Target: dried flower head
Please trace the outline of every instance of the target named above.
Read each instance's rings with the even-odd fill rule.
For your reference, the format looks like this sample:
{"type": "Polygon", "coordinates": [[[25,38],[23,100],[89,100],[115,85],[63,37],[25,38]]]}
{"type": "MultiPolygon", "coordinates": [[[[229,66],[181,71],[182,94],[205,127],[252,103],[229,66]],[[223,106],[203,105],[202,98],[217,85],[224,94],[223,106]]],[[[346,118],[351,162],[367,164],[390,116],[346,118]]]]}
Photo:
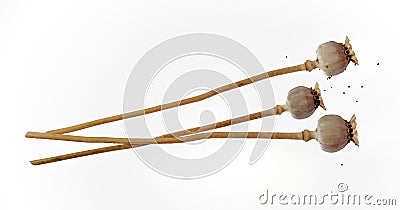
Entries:
{"type": "Polygon", "coordinates": [[[352,140],[358,147],[359,143],[356,128],[356,117],[354,114],[349,122],[348,122],[341,117],[337,115],[325,115],[319,119],[317,128],[316,133],[316,138],[319,142],[323,151],[330,152],[336,152],[340,150],[346,146],[352,140]]]}
{"type": "Polygon", "coordinates": [[[303,86],[299,86],[290,90],[287,97],[286,105],[288,110],[295,119],[304,119],[312,115],[316,109],[320,106],[325,110],[326,110],[325,106],[322,99],[321,94],[318,83],[316,83],[314,88],[308,88],[303,86]]]}
{"type": "Polygon", "coordinates": [[[317,52],[317,60],[316,60],[318,68],[324,71],[325,75],[330,77],[341,73],[345,70],[350,62],[352,62],[356,65],[358,65],[358,61],[354,51],[352,49],[349,38],[346,35],[346,39],[344,44],[331,41],[322,44],[318,47],[317,52]]]}

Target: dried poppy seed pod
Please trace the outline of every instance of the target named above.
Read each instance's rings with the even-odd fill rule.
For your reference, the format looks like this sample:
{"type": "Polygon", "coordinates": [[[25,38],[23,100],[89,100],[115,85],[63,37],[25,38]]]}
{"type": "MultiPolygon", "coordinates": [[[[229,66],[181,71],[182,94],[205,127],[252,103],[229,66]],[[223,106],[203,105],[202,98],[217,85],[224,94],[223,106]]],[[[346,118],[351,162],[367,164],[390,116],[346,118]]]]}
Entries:
{"type": "Polygon", "coordinates": [[[354,114],[349,122],[348,122],[341,117],[337,115],[327,115],[322,117],[318,120],[318,124],[316,132],[316,138],[320,143],[323,150],[327,152],[336,152],[340,150],[346,146],[352,140],[357,146],[359,145],[356,128],[356,117],[354,114]]]}
{"type": "Polygon", "coordinates": [[[318,68],[324,71],[325,75],[330,77],[342,73],[346,69],[351,60],[356,66],[358,65],[358,61],[350,43],[349,38],[346,36],[345,44],[338,43],[333,41],[327,42],[319,46],[317,50],[317,60],[316,60],[318,68]]]}
{"type": "Polygon", "coordinates": [[[298,119],[304,119],[312,115],[318,106],[321,106],[325,111],[326,109],[322,99],[321,94],[318,83],[316,83],[314,89],[305,87],[303,86],[299,86],[290,90],[287,97],[286,105],[287,109],[291,114],[293,118],[298,119]]]}

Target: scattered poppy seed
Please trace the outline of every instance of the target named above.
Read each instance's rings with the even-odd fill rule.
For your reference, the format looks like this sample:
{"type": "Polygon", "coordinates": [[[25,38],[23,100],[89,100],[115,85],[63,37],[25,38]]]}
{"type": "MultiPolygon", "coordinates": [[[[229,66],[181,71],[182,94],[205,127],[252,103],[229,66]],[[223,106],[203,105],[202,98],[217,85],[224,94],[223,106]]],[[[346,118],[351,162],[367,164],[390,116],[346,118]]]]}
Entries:
{"type": "Polygon", "coordinates": [[[356,100],[356,104],[358,101],[359,100],[356,100]]]}
{"type": "Polygon", "coordinates": [[[327,91],[325,89],[322,91],[327,91]]]}
{"type": "Polygon", "coordinates": [[[379,62],[376,64],[379,65],[379,62]]]}
{"type": "Polygon", "coordinates": [[[345,94],[345,92],[342,93],[345,94]]]}
{"type": "Polygon", "coordinates": [[[285,58],[288,58],[288,56],[285,56],[285,58]]]}
{"type": "Polygon", "coordinates": [[[350,88],[350,86],[347,87],[350,88]]]}
{"type": "Polygon", "coordinates": [[[342,166],[343,166],[343,163],[339,164],[342,166]]]}
{"type": "Polygon", "coordinates": [[[362,89],[364,86],[361,86],[362,89]]]}

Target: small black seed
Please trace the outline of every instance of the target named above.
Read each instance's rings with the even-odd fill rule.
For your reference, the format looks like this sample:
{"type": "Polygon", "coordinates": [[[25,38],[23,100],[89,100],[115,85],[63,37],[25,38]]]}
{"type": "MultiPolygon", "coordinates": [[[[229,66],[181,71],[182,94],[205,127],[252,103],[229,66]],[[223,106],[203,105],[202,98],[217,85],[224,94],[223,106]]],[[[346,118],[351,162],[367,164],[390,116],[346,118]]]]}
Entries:
{"type": "Polygon", "coordinates": [[[347,87],[350,88],[350,86],[347,87]]]}
{"type": "Polygon", "coordinates": [[[364,86],[361,86],[362,89],[364,86]]]}
{"type": "Polygon", "coordinates": [[[342,166],[343,166],[343,163],[339,164],[342,166]]]}
{"type": "Polygon", "coordinates": [[[345,94],[345,92],[342,93],[345,94]]]}
{"type": "Polygon", "coordinates": [[[359,100],[356,100],[356,104],[358,101],[359,100]]]}
{"type": "Polygon", "coordinates": [[[322,91],[327,91],[325,89],[322,91]]]}
{"type": "Polygon", "coordinates": [[[285,56],[285,58],[288,58],[288,56],[285,56]]]}
{"type": "Polygon", "coordinates": [[[333,88],[332,85],[331,88],[333,88]]]}
{"type": "Polygon", "coordinates": [[[379,65],[379,63],[376,64],[379,65]]]}

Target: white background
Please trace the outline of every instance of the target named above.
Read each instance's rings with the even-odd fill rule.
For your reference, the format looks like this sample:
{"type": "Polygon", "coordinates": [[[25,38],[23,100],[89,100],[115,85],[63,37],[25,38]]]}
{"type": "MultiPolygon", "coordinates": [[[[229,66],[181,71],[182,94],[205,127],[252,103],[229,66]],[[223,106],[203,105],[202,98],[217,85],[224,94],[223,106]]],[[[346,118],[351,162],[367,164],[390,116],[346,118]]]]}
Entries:
{"type": "MultiPolygon", "coordinates": [[[[313,193],[321,195],[336,190],[340,182],[348,184],[350,193],[370,194],[382,198],[397,198],[400,203],[399,159],[398,114],[397,109],[400,105],[398,97],[398,40],[399,34],[397,21],[400,17],[395,1],[332,1],[324,3],[320,1],[227,1],[207,0],[195,2],[170,0],[166,1],[65,1],[10,1],[0,0],[1,133],[0,160],[0,209],[157,209],[203,209],[207,208],[252,209],[271,208],[259,204],[258,197],[268,189],[276,193],[313,193]],[[319,71],[297,73],[271,79],[277,104],[283,103],[288,90],[298,85],[313,86],[317,80],[320,84],[328,111],[317,110],[309,119],[298,121],[285,114],[277,118],[275,131],[298,131],[315,128],[318,118],[325,114],[334,113],[349,119],[353,113],[357,114],[360,148],[350,144],[342,151],[332,154],[321,151],[317,142],[273,141],[262,158],[254,165],[247,164],[253,144],[248,144],[234,161],[223,170],[211,176],[196,180],[177,180],[160,175],[147,167],[129,150],[98,155],[39,166],[30,165],[29,160],[77,151],[95,147],[85,144],[29,139],[24,138],[25,131],[44,131],[115,114],[122,112],[123,95],[126,81],[134,65],[143,54],[160,42],[176,36],[196,32],[214,33],[234,39],[250,49],[259,59],[266,70],[299,64],[308,59],[314,59],[317,46],[327,41],[343,42],[347,34],[359,59],[360,66],[349,66],[346,72],[329,80],[319,71]]],[[[117,122],[75,133],[81,135],[124,136],[123,122],[117,122]]],[[[294,208],[275,204],[274,208],[294,208]]]]}

